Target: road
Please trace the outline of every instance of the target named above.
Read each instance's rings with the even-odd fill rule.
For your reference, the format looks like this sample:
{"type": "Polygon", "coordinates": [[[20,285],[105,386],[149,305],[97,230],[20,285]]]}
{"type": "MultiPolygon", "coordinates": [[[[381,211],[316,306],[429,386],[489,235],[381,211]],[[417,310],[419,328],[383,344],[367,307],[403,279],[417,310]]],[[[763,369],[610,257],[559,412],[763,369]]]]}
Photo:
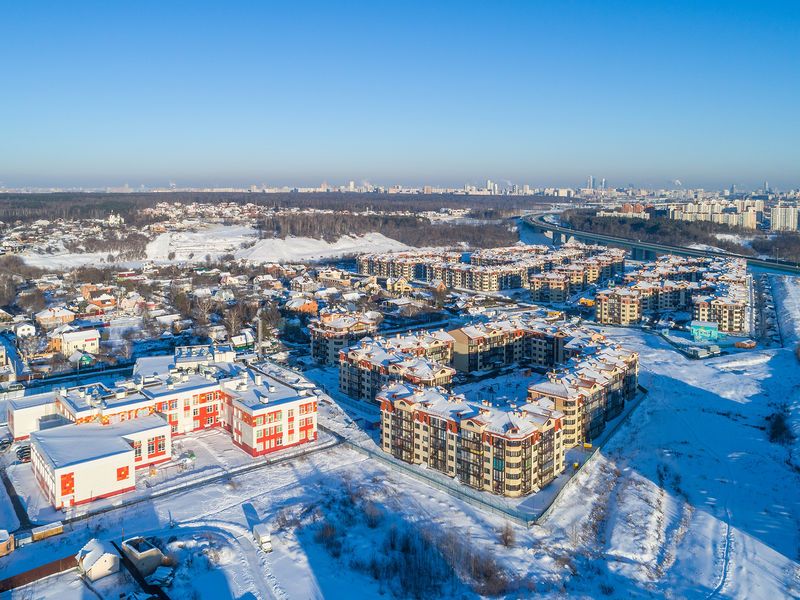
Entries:
{"type": "Polygon", "coordinates": [[[755,258],[750,256],[722,251],[702,250],[686,247],[655,243],[577,230],[550,223],[544,219],[549,213],[526,216],[522,218],[524,222],[535,229],[553,232],[587,241],[605,244],[614,244],[659,253],[667,253],[685,256],[733,258],[744,258],[750,267],[754,266],[784,273],[800,274],[800,265],[786,261],[779,260],[755,258]]]}

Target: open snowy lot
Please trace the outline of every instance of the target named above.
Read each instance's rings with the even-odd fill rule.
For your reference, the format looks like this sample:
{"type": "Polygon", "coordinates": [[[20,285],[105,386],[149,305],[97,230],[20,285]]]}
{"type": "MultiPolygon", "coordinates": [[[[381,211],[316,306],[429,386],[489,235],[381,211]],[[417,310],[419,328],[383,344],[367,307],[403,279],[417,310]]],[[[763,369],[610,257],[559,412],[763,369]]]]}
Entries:
{"type": "MultiPolygon", "coordinates": [[[[238,259],[245,259],[256,263],[265,262],[297,262],[323,260],[365,252],[380,252],[405,250],[410,247],[374,231],[363,235],[346,235],[333,242],[313,238],[297,237],[258,239],[256,229],[245,225],[214,225],[194,231],[177,231],[162,233],[146,246],[146,259],[159,263],[178,262],[203,262],[209,254],[214,261],[227,254],[232,254],[238,259]]],[[[51,253],[28,251],[20,255],[29,265],[49,270],[67,270],[86,265],[104,264],[110,253],[76,253],[62,250],[51,253]]],[[[143,261],[126,261],[112,265],[137,267],[143,261]]]]}
{"type": "Polygon", "coordinates": [[[161,234],[147,246],[147,259],[165,263],[170,260],[202,262],[208,254],[215,260],[226,254],[232,254],[238,259],[245,259],[255,262],[292,262],[318,260],[363,252],[378,252],[408,249],[405,245],[375,232],[359,236],[343,236],[335,242],[301,237],[258,239],[256,230],[247,226],[229,226],[219,225],[193,232],[170,232],[161,234]]]}

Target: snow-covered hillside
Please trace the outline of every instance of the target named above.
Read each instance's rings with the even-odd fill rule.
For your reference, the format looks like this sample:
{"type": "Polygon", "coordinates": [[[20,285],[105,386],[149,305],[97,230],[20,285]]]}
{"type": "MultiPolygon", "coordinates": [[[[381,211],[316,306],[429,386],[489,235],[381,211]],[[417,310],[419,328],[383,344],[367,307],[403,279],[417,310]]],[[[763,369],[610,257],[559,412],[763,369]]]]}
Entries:
{"type": "MultiPolygon", "coordinates": [[[[626,595],[630,592],[698,598],[718,593],[721,597],[742,598],[797,597],[800,592],[800,527],[800,477],[795,448],[769,442],[766,430],[769,418],[785,402],[791,402],[796,415],[800,398],[800,364],[792,352],[798,329],[787,336],[787,348],[695,361],[683,357],[658,338],[636,330],[613,329],[606,333],[641,353],[641,383],[649,389],[649,397],[560,500],[545,527],[555,547],[576,548],[578,569],[596,569],[614,594],[626,595]]],[[[783,278],[775,287],[777,304],[787,322],[800,323],[800,281],[796,278],[783,278]]],[[[592,584],[581,578],[580,590],[591,595],[592,584]]]]}
{"type": "Polygon", "coordinates": [[[362,252],[400,250],[408,247],[375,231],[361,236],[344,236],[332,243],[323,240],[301,237],[257,239],[255,229],[245,226],[216,226],[194,232],[170,232],[161,234],[147,246],[147,259],[159,262],[165,262],[169,260],[202,262],[208,254],[214,260],[225,254],[233,254],[236,258],[247,259],[254,262],[293,261],[305,261],[336,257],[362,252]]]}

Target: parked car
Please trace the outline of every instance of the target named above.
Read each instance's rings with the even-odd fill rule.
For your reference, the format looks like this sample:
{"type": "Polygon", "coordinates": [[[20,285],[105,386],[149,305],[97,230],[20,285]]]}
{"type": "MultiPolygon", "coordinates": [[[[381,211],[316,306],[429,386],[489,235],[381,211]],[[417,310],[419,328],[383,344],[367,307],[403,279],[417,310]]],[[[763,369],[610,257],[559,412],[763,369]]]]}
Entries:
{"type": "Polygon", "coordinates": [[[28,445],[17,448],[16,455],[19,461],[24,463],[26,462],[30,462],[31,458],[31,447],[28,445]]]}

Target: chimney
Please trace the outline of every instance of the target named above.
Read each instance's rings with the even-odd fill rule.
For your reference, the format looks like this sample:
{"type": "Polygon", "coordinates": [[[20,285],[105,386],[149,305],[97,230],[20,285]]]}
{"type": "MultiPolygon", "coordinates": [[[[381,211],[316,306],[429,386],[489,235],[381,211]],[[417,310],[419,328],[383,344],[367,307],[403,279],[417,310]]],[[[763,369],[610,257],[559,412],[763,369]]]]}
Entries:
{"type": "Polygon", "coordinates": [[[263,377],[260,373],[256,373],[254,378],[255,384],[259,386],[262,385],[263,381],[263,377]]]}

